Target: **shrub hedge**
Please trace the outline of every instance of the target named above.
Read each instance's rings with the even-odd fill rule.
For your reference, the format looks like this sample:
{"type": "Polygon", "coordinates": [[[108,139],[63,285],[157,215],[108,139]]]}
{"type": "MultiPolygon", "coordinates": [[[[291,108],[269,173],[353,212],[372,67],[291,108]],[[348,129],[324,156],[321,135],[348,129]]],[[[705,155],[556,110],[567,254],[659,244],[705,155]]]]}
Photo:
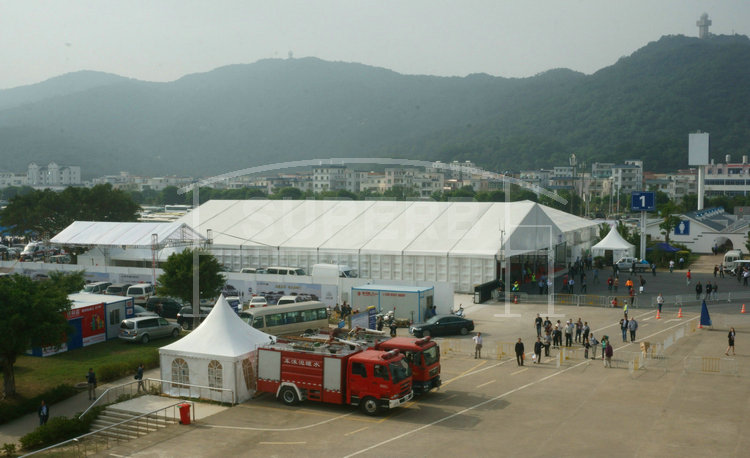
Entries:
{"type": "Polygon", "coordinates": [[[20,441],[24,450],[28,451],[56,444],[76,437],[88,433],[91,424],[105,407],[103,406],[97,406],[90,410],[85,416],[80,419],[78,417],[80,413],[76,414],[73,418],[57,417],[52,418],[44,425],[39,426],[33,431],[21,437],[20,441]]]}

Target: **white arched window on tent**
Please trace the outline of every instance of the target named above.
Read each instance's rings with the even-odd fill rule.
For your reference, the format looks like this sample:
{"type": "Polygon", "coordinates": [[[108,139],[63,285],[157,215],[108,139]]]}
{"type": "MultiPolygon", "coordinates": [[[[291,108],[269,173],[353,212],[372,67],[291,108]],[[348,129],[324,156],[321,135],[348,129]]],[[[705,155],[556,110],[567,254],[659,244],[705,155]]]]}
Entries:
{"type": "Polygon", "coordinates": [[[223,388],[223,375],[222,366],[220,362],[216,360],[211,360],[208,365],[208,386],[212,388],[223,388]]]}
{"type": "Polygon", "coordinates": [[[189,370],[188,363],[184,359],[180,358],[175,358],[172,362],[171,369],[172,367],[172,378],[173,386],[179,388],[186,387],[190,384],[189,375],[189,370]]]}

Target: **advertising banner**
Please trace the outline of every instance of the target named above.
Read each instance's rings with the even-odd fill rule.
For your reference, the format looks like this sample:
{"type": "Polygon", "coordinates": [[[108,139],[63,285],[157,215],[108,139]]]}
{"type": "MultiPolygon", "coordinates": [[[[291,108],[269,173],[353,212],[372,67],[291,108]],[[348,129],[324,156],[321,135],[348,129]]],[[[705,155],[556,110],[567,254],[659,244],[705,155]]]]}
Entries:
{"type": "Polygon", "coordinates": [[[81,327],[82,345],[86,346],[97,343],[106,341],[105,326],[105,313],[104,304],[94,304],[96,305],[75,308],[70,310],[66,315],[67,319],[70,321],[81,318],[81,327]]]}

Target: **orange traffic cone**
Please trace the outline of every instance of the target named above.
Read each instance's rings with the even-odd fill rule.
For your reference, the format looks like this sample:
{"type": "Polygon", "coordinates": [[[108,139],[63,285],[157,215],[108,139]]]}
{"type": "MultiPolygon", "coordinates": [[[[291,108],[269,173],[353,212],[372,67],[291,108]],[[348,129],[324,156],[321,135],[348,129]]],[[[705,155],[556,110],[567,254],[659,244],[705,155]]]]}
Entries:
{"type": "Polygon", "coordinates": [[[678,311],[678,313],[677,318],[681,318],[683,317],[682,312],[681,306],[678,311]]]}
{"type": "Polygon", "coordinates": [[[744,302],[742,305],[741,312],[741,313],[745,314],[743,313],[746,313],[745,306],[744,302]]]}
{"type": "Polygon", "coordinates": [[[657,318],[657,320],[661,319],[660,312],[657,308],[656,320],[657,318]]]}

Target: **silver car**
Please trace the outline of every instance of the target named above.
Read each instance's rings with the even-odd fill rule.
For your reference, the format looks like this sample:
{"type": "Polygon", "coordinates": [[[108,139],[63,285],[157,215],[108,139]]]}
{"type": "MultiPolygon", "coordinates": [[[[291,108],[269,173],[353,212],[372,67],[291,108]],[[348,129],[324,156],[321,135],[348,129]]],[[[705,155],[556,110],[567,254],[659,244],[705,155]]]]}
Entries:
{"type": "Polygon", "coordinates": [[[126,319],[121,322],[118,338],[129,341],[146,343],[155,338],[172,336],[176,338],[180,333],[180,326],[175,323],[171,323],[165,319],[160,317],[153,317],[145,316],[126,319]]]}

